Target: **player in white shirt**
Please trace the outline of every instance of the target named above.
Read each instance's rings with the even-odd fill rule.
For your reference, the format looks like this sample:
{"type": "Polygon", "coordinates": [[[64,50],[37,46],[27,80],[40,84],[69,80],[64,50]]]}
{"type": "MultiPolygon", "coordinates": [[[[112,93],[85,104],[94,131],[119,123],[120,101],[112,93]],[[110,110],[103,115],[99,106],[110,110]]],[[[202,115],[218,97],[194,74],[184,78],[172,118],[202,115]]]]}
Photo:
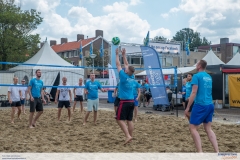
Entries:
{"type": "Polygon", "coordinates": [[[71,89],[67,87],[68,86],[66,82],[67,82],[67,78],[65,77],[62,78],[62,83],[63,84],[59,85],[60,87],[59,87],[58,87],[57,92],[55,98],[55,102],[56,104],[58,100],[57,99],[59,94],[58,110],[58,121],[60,121],[61,113],[61,111],[62,109],[64,105],[66,109],[67,107],[68,113],[68,117],[69,117],[68,121],[71,121],[71,108],[70,103],[72,98],[71,89]],[[66,87],[61,87],[62,86],[64,86],[66,87]]]}
{"type": "Polygon", "coordinates": [[[79,86],[83,87],[83,88],[75,88],[73,89],[74,99],[73,112],[75,111],[75,107],[78,100],[80,103],[80,110],[82,114],[83,110],[83,100],[84,88],[83,79],[81,77],[79,80],[79,83],[75,84],[75,86],[79,86]]]}
{"type": "Polygon", "coordinates": [[[9,103],[10,103],[12,108],[11,117],[11,123],[14,123],[14,114],[16,109],[18,109],[18,119],[20,119],[21,110],[21,106],[20,99],[22,95],[21,96],[21,91],[19,86],[18,88],[18,77],[14,77],[13,80],[13,86],[10,86],[8,89],[8,97],[9,103]]]}
{"type": "Polygon", "coordinates": [[[20,82],[22,83],[22,87],[20,87],[21,93],[22,94],[20,102],[21,102],[21,109],[24,114],[26,114],[25,109],[25,100],[28,100],[27,96],[28,92],[28,86],[25,85],[25,80],[24,79],[20,82]]]}

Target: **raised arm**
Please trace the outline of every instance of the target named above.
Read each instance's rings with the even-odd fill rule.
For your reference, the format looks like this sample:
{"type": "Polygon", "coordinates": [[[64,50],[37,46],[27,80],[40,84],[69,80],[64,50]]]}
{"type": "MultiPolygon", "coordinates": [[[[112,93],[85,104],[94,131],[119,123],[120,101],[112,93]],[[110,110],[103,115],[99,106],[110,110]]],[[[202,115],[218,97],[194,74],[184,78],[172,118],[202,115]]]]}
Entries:
{"type": "Polygon", "coordinates": [[[128,64],[129,66],[126,56],[126,51],[124,47],[121,52],[122,52],[122,53],[124,64],[125,69],[128,68],[128,64]]]}
{"type": "Polygon", "coordinates": [[[116,50],[116,66],[119,73],[122,69],[119,58],[118,47],[116,50]]]}

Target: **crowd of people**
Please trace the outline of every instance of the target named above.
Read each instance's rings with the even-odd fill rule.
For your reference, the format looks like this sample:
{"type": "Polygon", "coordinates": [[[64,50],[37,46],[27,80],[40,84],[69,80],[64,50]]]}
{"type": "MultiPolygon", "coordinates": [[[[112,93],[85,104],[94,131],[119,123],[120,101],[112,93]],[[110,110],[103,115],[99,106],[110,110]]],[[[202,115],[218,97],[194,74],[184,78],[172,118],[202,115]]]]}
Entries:
{"type": "MultiPolygon", "coordinates": [[[[204,71],[207,65],[206,61],[202,60],[196,66],[198,73],[194,75],[188,74],[186,79],[183,81],[184,87],[181,93],[183,95],[185,110],[185,114],[189,121],[189,129],[198,152],[202,152],[201,140],[198,131],[199,125],[203,123],[203,125],[209,139],[213,146],[215,151],[218,152],[218,146],[216,136],[211,128],[212,118],[214,110],[214,107],[212,103],[212,77],[204,71]]],[[[141,85],[140,81],[136,81],[134,76],[135,68],[129,65],[126,56],[126,51],[124,48],[120,51],[124,62],[124,69],[123,69],[119,60],[119,50],[116,48],[116,64],[120,79],[114,92],[116,96],[114,104],[115,114],[115,118],[120,128],[123,132],[125,136],[125,140],[124,144],[130,143],[133,138],[134,125],[132,120],[137,121],[137,116],[138,108],[142,103],[145,108],[145,104],[149,105],[151,97],[151,92],[148,85],[145,80],[141,85]]],[[[17,112],[17,116],[20,120],[21,111],[25,112],[24,104],[29,94],[30,105],[29,128],[35,128],[37,121],[43,112],[43,104],[46,104],[50,99],[51,95],[45,91],[44,85],[41,79],[41,70],[37,69],[36,72],[36,77],[32,79],[27,87],[24,80],[21,81],[22,85],[18,85],[18,77],[13,77],[13,85],[8,88],[8,98],[12,108],[11,115],[11,123],[14,123],[14,116],[17,112]],[[37,112],[35,116],[33,115],[37,112]]],[[[77,102],[80,102],[81,114],[83,111],[83,94],[87,94],[87,113],[86,113],[83,121],[83,125],[86,125],[87,119],[92,111],[94,115],[94,124],[96,124],[97,118],[97,114],[99,107],[99,103],[98,90],[106,92],[98,81],[95,80],[95,74],[90,74],[90,80],[84,86],[82,77],[75,86],[79,86],[73,89],[73,95],[70,87],[67,83],[67,78],[63,77],[60,85],[58,86],[55,98],[55,103],[58,104],[58,121],[60,121],[62,108],[65,107],[68,111],[68,121],[71,121],[71,117],[76,107],[77,102]],[[72,95],[74,98],[73,110],[71,107],[72,95]]],[[[165,92],[169,93],[172,91],[167,87],[165,92]]]]}

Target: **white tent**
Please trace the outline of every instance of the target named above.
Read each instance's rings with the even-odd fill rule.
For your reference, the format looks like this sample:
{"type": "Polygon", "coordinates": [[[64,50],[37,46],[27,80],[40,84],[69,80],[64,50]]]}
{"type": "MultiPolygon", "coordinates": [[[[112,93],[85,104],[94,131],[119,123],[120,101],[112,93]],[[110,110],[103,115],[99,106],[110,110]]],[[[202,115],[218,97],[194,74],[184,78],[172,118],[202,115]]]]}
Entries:
{"type": "MultiPolygon", "coordinates": [[[[213,65],[226,64],[220,60],[214,53],[212,50],[209,50],[207,54],[202,60],[205,60],[206,61],[208,66],[211,65],[213,65]]],[[[196,66],[197,62],[196,64],[193,66],[196,66]]]]}
{"type": "MultiPolygon", "coordinates": [[[[10,71],[14,71],[15,72],[15,76],[18,76],[19,80],[24,79],[28,81],[34,77],[35,77],[35,70],[40,69],[42,73],[41,79],[43,80],[44,84],[44,86],[52,86],[57,78],[58,74],[60,74],[60,81],[64,76],[68,78],[67,82],[69,85],[73,85],[77,83],[79,79],[84,77],[84,70],[73,65],[69,63],[56,54],[46,41],[45,43],[39,51],[31,58],[27,61],[23,63],[23,64],[10,69],[10,71]]],[[[47,88],[48,93],[51,89],[52,88],[47,88]]]]}
{"type": "Polygon", "coordinates": [[[240,65],[240,54],[238,51],[235,55],[226,65],[240,65]]]}

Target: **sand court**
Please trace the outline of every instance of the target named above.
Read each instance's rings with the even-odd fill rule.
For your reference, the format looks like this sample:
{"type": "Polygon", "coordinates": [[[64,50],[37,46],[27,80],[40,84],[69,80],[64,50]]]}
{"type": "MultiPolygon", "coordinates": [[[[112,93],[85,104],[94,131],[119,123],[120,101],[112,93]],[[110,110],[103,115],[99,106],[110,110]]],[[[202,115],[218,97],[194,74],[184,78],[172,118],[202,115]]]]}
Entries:
{"type": "MultiPolygon", "coordinates": [[[[113,117],[113,111],[101,110],[99,112],[97,124],[96,127],[93,122],[93,115],[91,112],[86,126],[82,126],[84,115],[80,115],[79,109],[73,114],[73,118],[71,122],[67,122],[67,110],[63,108],[62,113],[61,122],[57,122],[57,109],[45,109],[37,124],[36,128],[32,129],[28,129],[28,121],[29,113],[26,115],[22,115],[21,120],[15,120],[15,124],[10,124],[10,109],[0,110],[1,123],[0,128],[0,152],[49,152],[75,152],[79,153],[86,152],[195,152],[195,147],[192,138],[188,129],[188,123],[186,119],[181,118],[177,118],[174,116],[161,116],[153,114],[140,114],[137,123],[135,123],[135,128],[132,142],[124,146],[125,137],[113,117]]],[[[217,136],[219,145],[220,152],[240,152],[240,138],[239,133],[240,129],[240,125],[234,124],[225,124],[214,122],[213,125],[213,129],[217,136]]],[[[213,148],[208,140],[206,133],[202,131],[204,127],[200,126],[200,135],[202,139],[203,152],[213,152],[213,148]]]]}

